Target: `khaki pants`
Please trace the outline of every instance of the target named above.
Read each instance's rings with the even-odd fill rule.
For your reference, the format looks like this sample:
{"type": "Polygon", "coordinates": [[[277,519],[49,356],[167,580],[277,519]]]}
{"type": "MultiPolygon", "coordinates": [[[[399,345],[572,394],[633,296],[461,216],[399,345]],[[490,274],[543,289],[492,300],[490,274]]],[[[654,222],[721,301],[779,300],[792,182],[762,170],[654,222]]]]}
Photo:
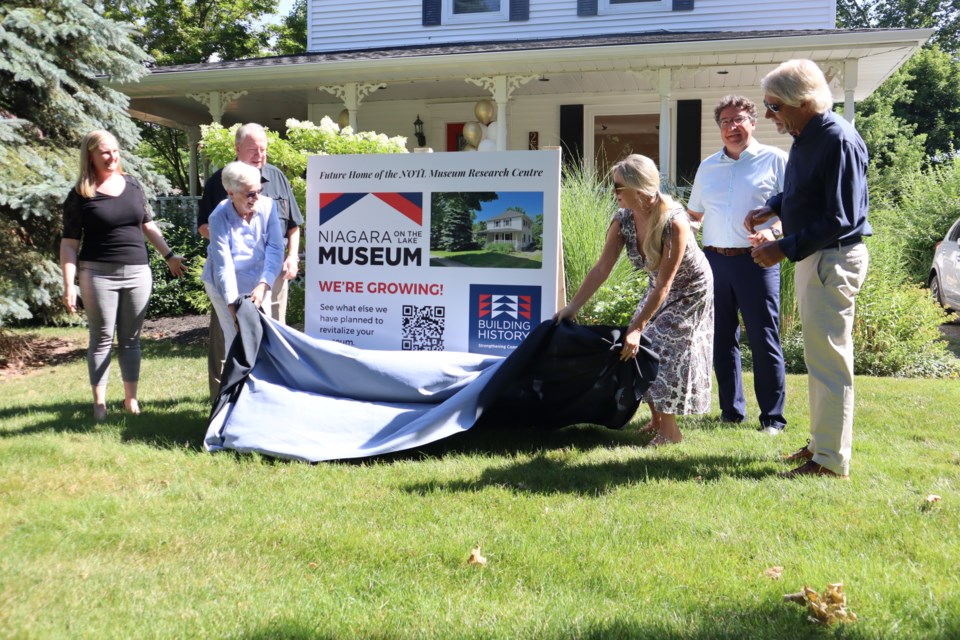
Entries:
{"type": "MultiPolygon", "coordinates": [[[[222,367],[226,356],[226,347],[223,332],[216,309],[212,306],[208,334],[208,383],[211,400],[215,399],[219,393],[222,367]]],[[[270,293],[269,316],[281,324],[285,324],[285,318],[287,303],[288,282],[280,275],[270,293]]]]}
{"type": "Polygon", "coordinates": [[[838,474],[848,474],[852,452],[854,405],[854,348],[852,336],[856,297],[864,281],[869,260],[865,244],[858,243],[844,247],[833,247],[822,250],[797,263],[795,270],[795,287],[802,325],[804,344],[804,356],[808,372],[811,443],[809,447],[814,454],[813,461],[838,474]]]}

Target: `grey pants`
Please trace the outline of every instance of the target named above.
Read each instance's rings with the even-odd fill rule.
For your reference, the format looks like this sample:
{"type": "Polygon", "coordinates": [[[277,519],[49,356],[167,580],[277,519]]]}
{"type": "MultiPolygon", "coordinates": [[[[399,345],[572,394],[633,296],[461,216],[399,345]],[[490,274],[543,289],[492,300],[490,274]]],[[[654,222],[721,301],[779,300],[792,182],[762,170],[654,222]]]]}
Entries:
{"type": "Polygon", "coordinates": [[[108,383],[111,353],[115,332],[117,339],[119,363],[123,382],[138,382],[141,358],[140,335],[142,325],[147,309],[152,288],[152,276],[149,265],[127,265],[116,263],[88,261],[79,261],[78,266],[78,281],[89,327],[88,368],[91,385],[102,386],[108,383]]]}

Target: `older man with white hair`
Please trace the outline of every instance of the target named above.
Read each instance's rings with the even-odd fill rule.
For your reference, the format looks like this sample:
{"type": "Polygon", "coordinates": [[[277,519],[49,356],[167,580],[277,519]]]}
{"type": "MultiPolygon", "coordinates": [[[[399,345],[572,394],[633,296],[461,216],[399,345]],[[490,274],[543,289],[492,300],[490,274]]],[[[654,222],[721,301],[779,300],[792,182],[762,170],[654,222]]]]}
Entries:
{"type": "Polygon", "coordinates": [[[790,478],[807,475],[848,478],[852,447],[854,407],[853,343],[852,334],[856,296],[862,286],[868,266],[868,254],[862,238],[873,234],[868,220],[867,147],[851,123],[832,112],[833,97],[821,69],[812,60],[789,60],[763,78],[765,116],[776,124],[778,131],[795,137],[786,167],[783,192],[770,198],[765,205],[749,212],[744,222],[749,231],[776,214],[783,224],[783,238],[758,245],[751,253],[756,263],[764,267],[778,263],[785,258],[795,262],[795,287],[803,330],[805,360],[808,371],[811,437],[807,445],[785,459],[804,463],[784,476],[790,478]]]}
{"type": "MultiPolygon", "coordinates": [[[[286,241],[285,256],[280,274],[275,282],[271,283],[271,303],[269,307],[269,315],[278,322],[285,323],[287,300],[288,281],[297,276],[299,261],[300,227],[303,223],[303,218],[289,181],[281,170],[267,162],[267,150],[268,142],[265,129],[257,123],[247,123],[240,127],[235,134],[235,148],[237,160],[258,169],[261,175],[262,194],[276,203],[277,211],[286,241]]],[[[220,387],[219,372],[225,353],[226,347],[215,310],[211,315],[208,351],[208,373],[211,398],[216,397],[220,387]]],[[[207,180],[199,206],[198,233],[210,240],[208,222],[210,214],[227,196],[220,169],[207,180]]]]}

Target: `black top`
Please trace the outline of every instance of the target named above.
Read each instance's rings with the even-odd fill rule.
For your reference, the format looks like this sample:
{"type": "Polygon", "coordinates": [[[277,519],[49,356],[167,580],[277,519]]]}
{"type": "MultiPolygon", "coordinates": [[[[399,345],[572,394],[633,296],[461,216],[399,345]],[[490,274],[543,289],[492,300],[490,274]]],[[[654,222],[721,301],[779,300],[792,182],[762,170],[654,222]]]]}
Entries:
{"type": "Polygon", "coordinates": [[[813,117],[794,140],[785,171],[783,192],[769,199],[767,205],[777,211],[782,222],[784,237],[778,242],[787,259],[797,262],[826,247],[853,242],[860,237],[873,235],[867,218],[869,205],[867,181],[868,154],[865,143],[850,123],[831,111],[813,117]]]}
{"type": "Polygon", "coordinates": [[[97,192],[93,198],[86,198],[71,189],[63,205],[63,238],[82,240],[78,259],[133,265],[148,264],[148,255],[142,228],[143,224],[152,221],[153,217],[145,194],[139,182],[131,176],[124,175],[125,185],[123,191],[115,197],[97,192]]]}
{"type": "MultiPolygon", "coordinates": [[[[291,230],[303,224],[303,218],[289,182],[285,175],[275,166],[265,163],[261,169],[261,175],[262,193],[277,202],[277,210],[284,232],[284,236],[291,230]]],[[[210,214],[222,200],[228,197],[222,181],[222,168],[209,177],[204,187],[204,192],[199,204],[197,227],[208,223],[210,214]]]]}

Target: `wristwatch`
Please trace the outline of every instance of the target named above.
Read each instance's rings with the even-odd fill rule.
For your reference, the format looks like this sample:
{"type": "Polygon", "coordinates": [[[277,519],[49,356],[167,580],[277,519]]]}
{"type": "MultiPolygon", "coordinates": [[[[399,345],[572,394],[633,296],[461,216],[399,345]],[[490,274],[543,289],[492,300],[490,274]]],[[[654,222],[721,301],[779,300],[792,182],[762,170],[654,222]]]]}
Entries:
{"type": "Polygon", "coordinates": [[[776,227],[771,227],[770,229],[773,236],[775,240],[779,240],[783,237],[783,233],[781,229],[776,227]]]}

